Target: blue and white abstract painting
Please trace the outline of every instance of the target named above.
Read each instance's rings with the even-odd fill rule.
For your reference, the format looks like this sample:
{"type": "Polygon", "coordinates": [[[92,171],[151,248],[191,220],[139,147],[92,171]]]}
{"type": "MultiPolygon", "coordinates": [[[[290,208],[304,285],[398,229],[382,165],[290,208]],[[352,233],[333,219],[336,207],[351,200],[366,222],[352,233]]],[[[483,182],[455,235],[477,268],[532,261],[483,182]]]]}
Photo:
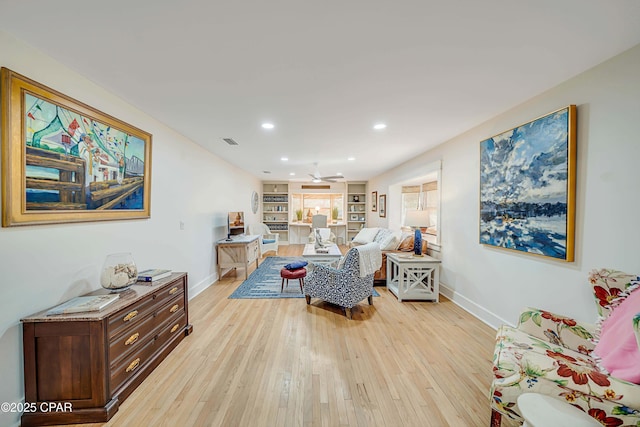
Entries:
{"type": "Polygon", "coordinates": [[[480,146],[480,243],[569,261],[573,261],[573,225],[575,165],[575,106],[570,106],[483,141],[480,146]]]}

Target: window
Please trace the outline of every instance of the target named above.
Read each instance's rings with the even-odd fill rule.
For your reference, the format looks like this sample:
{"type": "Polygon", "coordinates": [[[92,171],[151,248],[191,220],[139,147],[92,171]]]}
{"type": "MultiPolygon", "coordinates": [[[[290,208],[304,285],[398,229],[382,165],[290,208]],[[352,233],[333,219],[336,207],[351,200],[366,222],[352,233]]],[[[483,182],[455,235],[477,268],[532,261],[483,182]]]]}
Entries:
{"type": "Polygon", "coordinates": [[[433,181],[418,185],[402,186],[402,206],[401,219],[403,226],[405,223],[406,212],[412,210],[425,210],[429,211],[429,227],[437,228],[437,217],[439,198],[438,200],[437,182],[433,181]]]}
{"type": "Polygon", "coordinates": [[[316,214],[326,215],[329,221],[334,220],[338,221],[343,219],[343,204],[344,198],[343,194],[292,194],[292,202],[293,218],[301,220],[304,222],[311,222],[311,217],[316,214]],[[300,211],[302,213],[301,218],[297,218],[300,211]]]}

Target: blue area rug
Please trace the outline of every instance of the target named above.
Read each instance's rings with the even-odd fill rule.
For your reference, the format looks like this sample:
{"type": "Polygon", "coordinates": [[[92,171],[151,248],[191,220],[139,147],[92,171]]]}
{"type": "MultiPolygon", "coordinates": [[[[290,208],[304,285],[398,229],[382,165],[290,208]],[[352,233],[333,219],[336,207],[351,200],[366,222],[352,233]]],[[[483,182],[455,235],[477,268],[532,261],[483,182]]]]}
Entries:
{"type": "MultiPolygon", "coordinates": [[[[272,257],[266,257],[256,270],[228,297],[232,299],[289,298],[302,298],[305,296],[301,293],[298,280],[289,279],[289,287],[285,286],[284,291],[280,293],[281,283],[280,271],[285,265],[294,261],[303,260],[302,257],[272,257]]],[[[380,295],[374,290],[374,297],[380,295]]]]}

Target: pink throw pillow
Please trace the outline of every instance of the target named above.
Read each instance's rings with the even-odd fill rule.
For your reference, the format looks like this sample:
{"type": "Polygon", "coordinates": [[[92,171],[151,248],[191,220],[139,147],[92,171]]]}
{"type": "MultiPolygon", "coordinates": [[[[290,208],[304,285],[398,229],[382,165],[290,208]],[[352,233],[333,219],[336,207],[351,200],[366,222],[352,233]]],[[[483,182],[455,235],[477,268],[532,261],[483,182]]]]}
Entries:
{"type": "Polygon", "coordinates": [[[632,292],[623,302],[619,304],[603,322],[599,341],[594,350],[595,354],[600,357],[602,366],[613,376],[640,385],[640,350],[632,324],[633,317],[640,312],[640,288],[632,292]]]}

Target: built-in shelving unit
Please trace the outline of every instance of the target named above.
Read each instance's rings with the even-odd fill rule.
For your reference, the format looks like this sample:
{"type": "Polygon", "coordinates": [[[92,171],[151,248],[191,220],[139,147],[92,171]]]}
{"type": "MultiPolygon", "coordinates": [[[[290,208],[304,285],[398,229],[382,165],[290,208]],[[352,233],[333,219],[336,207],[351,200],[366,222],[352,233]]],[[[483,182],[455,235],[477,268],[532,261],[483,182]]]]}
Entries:
{"type": "Polygon", "coordinates": [[[346,214],[347,230],[347,240],[351,241],[360,230],[366,226],[366,212],[367,182],[347,182],[347,210],[346,214]]]}
{"type": "Polygon", "coordinates": [[[280,243],[284,243],[288,242],[289,202],[289,187],[287,182],[263,182],[262,203],[262,221],[270,228],[271,232],[276,232],[280,235],[279,239],[280,243]]]}

